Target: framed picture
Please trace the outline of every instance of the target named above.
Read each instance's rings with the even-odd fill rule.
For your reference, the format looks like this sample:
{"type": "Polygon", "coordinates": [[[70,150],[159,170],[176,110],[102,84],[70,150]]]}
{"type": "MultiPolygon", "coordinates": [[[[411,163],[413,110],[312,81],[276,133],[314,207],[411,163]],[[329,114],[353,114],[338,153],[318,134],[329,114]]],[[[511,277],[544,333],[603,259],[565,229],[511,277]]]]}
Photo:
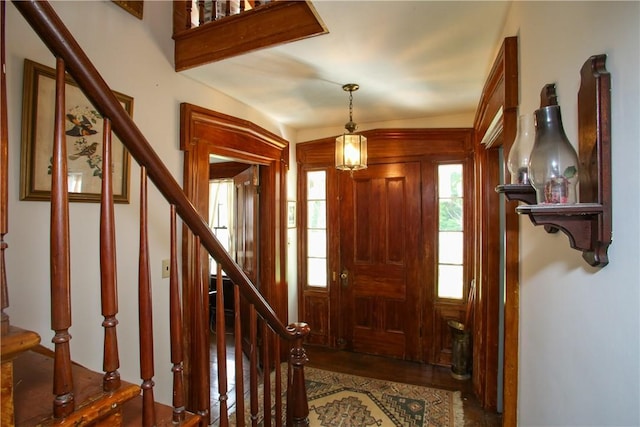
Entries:
{"type": "MultiPolygon", "coordinates": [[[[24,70],[21,163],[21,200],[50,200],[52,157],[54,128],[55,69],[25,59],[24,70]]],[[[100,202],[102,171],[103,119],[70,76],[67,75],[65,89],[65,128],[67,147],[69,200],[79,202],[100,202]]],[[[112,138],[113,179],[113,194],[115,203],[129,203],[129,181],[130,155],[119,139],[113,133],[112,138]]],[[[133,106],[133,98],[119,93],[113,92],[131,117],[133,106]]]]}
{"type": "Polygon", "coordinates": [[[287,227],[290,228],[295,228],[296,226],[296,202],[294,201],[288,201],[287,204],[287,227]]]}
{"type": "Polygon", "coordinates": [[[144,1],[142,0],[113,0],[113,2],[134,16],[141,20],[143,19],[143,15],[144,1]]]}

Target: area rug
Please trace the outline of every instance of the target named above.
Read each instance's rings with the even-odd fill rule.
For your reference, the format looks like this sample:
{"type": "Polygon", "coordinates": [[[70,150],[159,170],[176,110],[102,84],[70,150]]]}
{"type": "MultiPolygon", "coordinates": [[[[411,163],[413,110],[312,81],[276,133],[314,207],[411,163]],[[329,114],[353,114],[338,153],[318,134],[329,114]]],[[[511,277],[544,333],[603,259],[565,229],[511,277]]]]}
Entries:
{"type": "MultiPolygon", "coordinates": [[[[464,427],[463,407],[460,393],[451,391],[349,375],[312,368],[305,368],[305,379],[308,396],[310,427],[362,427],[371,426],[432,427],[464,427]]],[[[259,425],[263,424],[263,414],[258,414],[259,425]]],[[[245,419],[250,426],[250,414],[245,414],[245,419]]],[[[234,426],[235,414],[230,417],[234,426]]]]}

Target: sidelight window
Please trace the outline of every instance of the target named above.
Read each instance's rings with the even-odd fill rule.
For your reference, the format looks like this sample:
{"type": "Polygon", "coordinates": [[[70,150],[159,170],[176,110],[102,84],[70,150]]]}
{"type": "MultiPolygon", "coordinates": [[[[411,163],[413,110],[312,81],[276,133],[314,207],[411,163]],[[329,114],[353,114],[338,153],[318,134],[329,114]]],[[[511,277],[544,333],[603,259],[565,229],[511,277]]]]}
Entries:
{"type": "Polygon", "coordinates": [[[464,243],[463,176],[463,164],[440,164],[438,168],[438,245],[437,266],[438,270],[437,283],[437,294],[439,298],[463,299],[464,270],[463,266],[464,258],[464,243]]]}
{"type": "Polygon", "coordinates": [[[326,171],[307,171],[306,176],[307,187],[306,185],[307,224],[307,286],[327,288],[327,203],[326,180],[326,171]]]}

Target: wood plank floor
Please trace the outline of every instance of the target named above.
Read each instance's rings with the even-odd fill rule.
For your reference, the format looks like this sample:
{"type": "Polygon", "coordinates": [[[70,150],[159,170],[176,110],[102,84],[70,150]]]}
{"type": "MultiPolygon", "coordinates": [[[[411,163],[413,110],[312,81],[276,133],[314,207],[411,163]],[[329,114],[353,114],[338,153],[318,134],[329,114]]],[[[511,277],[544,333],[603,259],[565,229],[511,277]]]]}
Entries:
{"type": "MultiPolygon", "coordinates": [[[[501,415],[484,411],[473,394],[471,380],[460,381],[453,378],[449,369],[435,366],[404,361],[313,346],[306,346],[309,361],[306,366],[354,375],[444,389],[461,391],[463,401],[465,421],[465,427],[496,427],[501,426],[501,415]]],[[[210,374],[211,384],[211,412],[213,425],[217,425],[220,413],[217,386],[215,334],[211,334],[211,352],[212,370],[210,374]]],[[[235,385],[235,376],[232,370],[227,374],[227,382],[229,386],[229,408],[234,407],[235,385]]],[[[227,339],[227,359],[229,366],[233,366],[234,349],[232,339],[227,339]]],[[[247,362],[245,365],[245,384],[248,384],[247,362]]]]}

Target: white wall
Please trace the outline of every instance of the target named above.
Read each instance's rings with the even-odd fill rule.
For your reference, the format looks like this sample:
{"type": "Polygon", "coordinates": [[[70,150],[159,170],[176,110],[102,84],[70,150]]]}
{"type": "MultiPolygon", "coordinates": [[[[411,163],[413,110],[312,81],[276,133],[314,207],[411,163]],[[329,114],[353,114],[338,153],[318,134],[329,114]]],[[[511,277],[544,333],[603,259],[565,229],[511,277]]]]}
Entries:
{"type": "Polygon", "coordinates": [[[590,55],[608,54],[607,65],[612,81],[613,242],[609,250],[610,264],[602,269],[592,268],[583,261],[580,252],[570,248],[564,233],[549,235],[540,227],[534,227],[527,218],[521,218],[521,268],[519,370],[519,425],[527,426],[640,426],[640,325],[640,245],[639,216],[640,109],[639,104],[640,2],[514,2],[506,24],[504,36],[519,35],[520,77],[520,113],[531,113],[539,106],[539,93],[544,84],[556,82],[565,130],[577,149],[577,96],[580,68],[590,55]]]}
{"type": "MultiPolygon", "coordinates": [[[[53,6],[111,87],[134,98],[133,118],[178,182],[182,182],[182,153],[179,149],[179,103],[188,102],[251,121],[289,140],[292,132],[242,104],[176,73],[173,68],[172,2],[145,2],[144,20],[140,21],[110,2],[52,2],[53,6]]],[[[48,66],[55,65],[54,58],[28,25],[12,3],[7,3],[6,48],[10,150],[9,232],[6,237],[9,247],[6,254],[10,302],[9,314],[12,324],[38,332],[45,346],[52,348],[50,327],[48,241],[49,205],[43,202],[19,201],[20,148],[23,60],[27,58],[48,66]]],[[[97,371],[102,370],[102,335],[99,292],[98,204],[74,203],[70,207],[72,264],[71,269],[72,303],[71,352],[74,360],[97,371]]],[[[119,298],[118,330],[122,379],[139,384],[137,297],[137,265],[139,198],[139,166],[131,167],[131,204],[116,205],[117,231],[117,255],[119,298]]],[[[168,206],[151,185],[149,204],[149,228],[153,290],[156,399],[166,403],[171,403],[171,379],[168,334],[168,279],[161,279],[161,260],[168,258],[169,226],[168,206]]]]}

